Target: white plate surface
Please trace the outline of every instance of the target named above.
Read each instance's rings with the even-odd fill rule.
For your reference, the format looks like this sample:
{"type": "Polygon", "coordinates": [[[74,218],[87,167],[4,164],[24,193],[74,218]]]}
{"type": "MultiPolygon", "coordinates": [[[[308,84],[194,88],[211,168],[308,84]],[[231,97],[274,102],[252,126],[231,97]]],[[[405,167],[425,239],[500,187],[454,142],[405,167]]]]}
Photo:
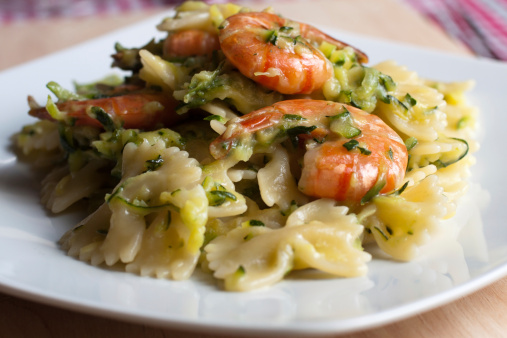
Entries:
{"type": "Polygon", "coordinates": [[[74,80],[83,82],[96,80],[111,72],[109,55],[113,52],[113,43],[119,41],[128,46],[139,46],[157,34],[154,27],[162,17],[157,17],[140,24],[121,30],[73,48],[0,73],[1,102],[0,123],[0,216],[0,291],[65,308],[131,321],[160,326],[217,333],[233,332],[286,334],[290,336],[348,332],[391,322],[440,305],[476,290],[507,274],[507,204],[504,195],[507,185],[504,175],[506,164],[504,139],[507,117],[503,100],[506,95],[503,79],[507,78],[507,66],[501,63],[440,53],[328,30],[333,35],[358,47],[370,56],[371,64],[388,59],[393,59],[428,78],[446,81],[476,80],[477,84],[469,98],[481,109],[481,149],[476,155],[477,163],[473,168],[471,191],[462,201],[456,219],[463,230],[455,241],[437,241],[433,246],[433,254],[409,263],[375,260],[371,263],[367,277],[353,279],[317,278],[311,274],[297,275],[268,289],[247,293],[230,293],[221,291],[211,277],[198,272],[188,281],[179,282],[144,278],[125,273],[100,269],[66,256],[56,244],[60,236],[76,222],[76,215],[51,216],[40,206],[37,177],[25,164],[17,162],[9,136],[34,119],[27,116],[26,95],[31,94],[43,102],[48,93],[44,85],[52,79],[69,88],[74,80]]]}

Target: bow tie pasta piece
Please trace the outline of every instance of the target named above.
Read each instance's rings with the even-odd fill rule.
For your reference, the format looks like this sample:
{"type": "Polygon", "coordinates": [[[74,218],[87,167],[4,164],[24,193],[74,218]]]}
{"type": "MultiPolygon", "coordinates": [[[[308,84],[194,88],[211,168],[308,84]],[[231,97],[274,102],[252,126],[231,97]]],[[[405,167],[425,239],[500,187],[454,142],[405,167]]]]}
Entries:
{"type": "Polygon", "coordinates": [[[417,73],[408,70],[392,61],[387,61],[376,65],[375,68],[383,73],[390,75],[397,84],[396,88],[389,96],[389,103],[379,102],[374,113],[390,124],[396,132],[414,137],[418,140],[434,141],[444,130],[447,125],[446,115],[441,109],[447,104],[444,100],[444,95],[434,88],[428,86],[423,79],[419,78],[417,73]]]}
{"type": "Polygon", "coordinates": [[[59,243],[69,256],[76,257],[83,261],[89,261],[92,265],[96,266],[100,264],[105,260],[100,249],[104,241],[105,235],[109,227],[111,215],[111,211],[107,203],[104,203],[93,213],[83,220],[75,227],[69,231],[68,231],[60,238],[59,243]]]}
{"type": "Polygon", "coordinates": [[[289,272],[294,269],[316,268],[328,273],[340,276],[349,277],[362,276],[367,272],[366,263],[372,258],[369,254],[362,251],[359,238],[363,230],[354,215],[346,215],[348,208],[335,206],[335,202],[328,200],[317,200],[298,209],[293,213],[298,216],[290,217],[285,228],[271,229],[266,227],[247,225],[243,227],[234,229],[225,235],[217,237],[205,247],[206,257],[209,262],[209,268],[214,271],[215,278],[223,279],[227,290],[243,291],[255,289],[273,284],[281,280],[289,272]],[[305,220],[307,216],[312,214],[319,209],[322,215],[331,214],[305,224],[299,220],[305,220]]]}
{"type": "Polygon", "coordinates": [[[107,176],[102,175],[101,170],[106,170],[108,163],[105,161],[98,160],[92,161],[76,171],[71,173],[68,167],[62,167],[52,171],[43,179],[41,191],[41,201],[52,213],[58,213],[63,211],[73,204],[82,199],[88,197],[102,186],[107,180],[107,176]]]}
{"type": "Polygon", "coordinates": [[[263,201],[270,207],[276,204],[283,210],[289,209],[294,200],[299,206],[308,202],[308,197],[299,191],[295,180],[290,170],[289,155],[286,149],[279,145],[271,155],[271,159],[264,168],[260,169],[257,175],[257,178],[259,182],[259,188],[263,201]]]}
{"type": "Polygon", "coordinates": [[[235,191],[235,185],[229,175],[230,169],[239,162],[234,159],[228,159],[223,161],[216,161],[203,166],[202,171],[203,178],[202,183],[209,201],[208,214],[209,218],[216,218],[234,216],[240,215],[247,211],[247,206],[244,196],[235,191]]]}
{"type": "Polygon", "coordinates": [[[139,145],[132,143],[127,144],[124,150],[122,171],[126,174],[102,207],[94,215],[84,221],[65,236],[64,245],[72,254],[90,259],[94,265],[104,262],[109,266],[119,262],[130,263],[127,270],[160,277],[169,275],[175,279],[188,278],[194,269],[204,238],[208,202],[201,184],[201,170],[197,161],[189,157],[187,153],[175,147],[166,148],[163,142],[157,142],[152,145],[146,140],[139,145]],[[100,229],[101,239],[97,239],[96,224],[106,225],[105,229],[100,229]],[[164,193],[173,194],[172,198],[161,198],[164,193]],[[152,263],[146,264],[146,256],[151,256],[152,263]],[[165,250],[154,250],[167,243],[165,250]],[[100,217],[103,221],[97,223],[95,219],[100,217]],[[172,269],[183,265],[184,269],[172,269]]]}
{"type": "Polygon", "coordinates": [[[288,153],[286,149],[279,145],[271,155],[271,159],[266,166],[260,169],[257,175],[259,184],[259,188],[263,201],[270,207],[276,204],[278,206],[283,210],[289,209],[294,200],[299,206],[308,202],[308,197],[301,193],[298,188],[295,179],[291,173],[288,153]]]}
{"type": "Polygon", "coordinates": [[[438,175],[430,175],[409,187],[400,195],[379,196],[374,199],[374,203],[377,209],[375,215],[368,219],[366,225],[380,248],[395,259],[404,260],[410,260],[417,256],[419,248],[438,234],[440,222],[448,213],[447,208],[454,206],[449,204],[449,200],[443,193],[443,189],[439,184],[438,175]]]}
{"type": "Polygon", "coordinates": [[[179,212],[171,210],[158,212],[154,220],[149,224],[141,244],[142,249],[131,263],[126,265],[126,271],[140,274],[142,276],[154,276],[158,278],[170,278],[176,280],[189,279],[197,263],[200,253],[200,248],[203,244],[205,227],[207,220],[207,212],[208,202],[204,190],[201,185],[197,185],[189,190],[179,190],[167,200],[180,207],[179,212]]]}

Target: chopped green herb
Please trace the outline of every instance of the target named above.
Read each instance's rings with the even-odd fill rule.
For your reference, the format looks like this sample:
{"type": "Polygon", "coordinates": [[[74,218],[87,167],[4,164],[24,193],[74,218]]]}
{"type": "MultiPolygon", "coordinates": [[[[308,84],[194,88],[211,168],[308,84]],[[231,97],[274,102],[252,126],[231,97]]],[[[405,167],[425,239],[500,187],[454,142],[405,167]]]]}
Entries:
{"type": "Polygon", "coordinates": [[[314,126],[297,126],[286,130],[286,132],[290,139],[294,147],[298,147],[299,140],[298,136],[302,134],[309,134],[318,127],[314,126]]]}
{"type": "Polygon", "coordinates": [[[356,148],[359,144],[360,143],[356,140],[351,140],[343,144],[343,148],[344,147],[349,151],[351,151],[356,148]]]}
{"type": "Polygon", "coordinates": [[[351,151],[357,148],[363,155],[371,155],[371,151],[366,148],[362,147],[359,146],[359,142],[356,140],[353,139],[343,144],[344,147],[349,151],[351,151]]]}
{"type": "Polygon", "coordinates": [[[397,196],[403,193],[403,192],[407,187],[409,183],[408,181],[401,187],[399,188],[401,189],[396,190],[393,192],[388,195],[397,196]]]}
{"type": "Polygon", "coordinates": [[[250,226],[265,226],[265,225],[262,221],[258,220],[250,220],[249,223],[250,226]]]}
{"type": "Polygon", "coordinates": [[[117,129],[112,118],[105,110],[100,107],[96,106],[92,106],[89,110],[88,115],[93,118],[99,121],[106,131],[114,131],[117,129]]]}
{"type": "Polygon", "coordinates": [[[464,117],[459,120],[458,121],[456,125],[456,129],[461,129],[465,128],[468,124],[469,119],[466,117],[464,117]]]}
{"type": "Polygon", "coordinates": [[[269,30],[266,36],[266,42],[271,44],[276,45],[276,44],[278,37],[277,32],[274,30],[269,30]]]}
{"type": "Polygon", "coordinates": [[[375,230],[387,241],[389,239],[387,235],[379,228],[378,227],[374,227],[375,230]]]}
{"type": "Polygon", "coordinates": [[[358,136],[361,134],[361,130],[354,126],[353,120],[351,115],[349,111],[345,107],[345,112],[339,114],[334,116],[328,117],[331,119],[330,128],[332,131],[346,138],[353,138],[358,136]]]}
{"type": "Polygon", "coordinates": [[[298,43],[303,43],[304,41],[301,35],[296,36],[293,40],[294,42],[294,46],[295,45],[298,43]]]}
{"type": "Polygon", "coordinates": [[[465,146],[464,150],[463,151],[459,153],[457,157],[453,156],[456,154],[452,153],[450,156],[444,156],[439,159],[435,161],[430,163],[431,164],[435,165],[438,169],[444,168],[459,161],[467,155],[469,150],[469,146],[467,141],[463,139],[455,138],[450,138],[450,139],[458,141],[464,144],[465,146]]]}
{"type": "MultiPolygon", "coordinates": [[[[158,205],[148,205],[145,201],[136,199],[132,201],[130,201],[123,197],[118,195],[114,196],[114,200],[118,201],[124,204],[130,208],[134,209],[134,211],[141,214],[145,214],[145,215],[150,213],[159,211],[170,208],[179,212],[179,208],[171,203],[167,203],[158,205]]],[[[111,203],[113,198],[106,196],[108,202],[111,203]]]]}
{"type": "Polygon", "coordinates": [[[77,150],[74,144],[74,138],[73,140],[71,129],[62,124],[59,124],[58,128],[59,136],[60,143],[63,149],[66,153],[70,154],[76,151],[77,150]]]}
{"type": "Polygon", "coordinates": [[[393,234],[393,230],[387,225],[385,227],[387,232],[388,232],[389,235],[392,235],[393,234]]]}
{"type": "Polygon", "coordinates": [[[380,73],[378,81],[379,81],[379,85],[377,88],[377,93],[376,93],[379,100],[380,100],[384,103],[389,104],[392,102],[392,96],[388,94],[389,91],[393,91],[396,87],[396,85],[391,77],[387,75],[380,73]]]}
{"type": "Polygon", "coordinates": [[[407,93],[404,98],[403,101],[404,105],[409,109],[416,105],[417,103],[417,101],[408,93],[407,93]]]}
{"type": "Polygon", "coordinates": [[[418,141],[415,137],[409,137],[409,138],[404,141],[406,142],[404,142],[407,149],[407,151],[409,151],[415,147],[417,145],[418,141]]]}
{"type": "Polygon", "coordinates": [[[226,200],[229,200],[236,201],[237,199],[235,195],[227,191],[218,190],[214,190],[206,193],[209,203],[210,206],[219,206],[226,202],[226,200]]]}
{"type": "Polygon", "coordinates": [[[366,155],[371,155],[372,152],[366,148],[362,147],[357,147],[361,153],[361,154],[366,155]]]}
{"type": "Polygon", "coordinates": [[[435,106],[435,107],[427,109],[428,110],[424,111],[424,115],[430,115],[434,113],[438,108],[438,106],[435,106]]]}
{"type": "Polygon", "coordinates": [[[284,216],[288,216],[298,208],[297,202],[294,199],[293,201],[292,199],[291,204],[288,209],[284,211],[282,209],[281,214],[284,216]]]}
{"type": "Polygon", "coordinates": [[[146,162],[146,172],[153,171],[154,171],[163,165],[164,160],[163,159],[160,154],[159,154],[157,158],[156,159],[148,160],[146,162]]]}
{"type": "Polygon", "coordinates": [[[326,140],[327,137],[326,136],[324,137],[320,138],[322,139],[314,138],[313,139],[314,141],[319,144],[323,144],[326,140]]]}
{"type": "Polygon", "coordinates": [[[391,147],[389,147],[389,150],[387,151],[387,155],[391,161],[392,159],[393,161],[393,152],[391,147]]]}
{"type": "Polygon", "coordinates": [[[215,114],[207,116],[202,120],[208,121],[215,120],[216,120],[222,123],[224,123],[226,122],[224,118],[225,117],[223,117],[219,115],[213,115],[215,114]]]}
{"type": "Polygon", "coordinates": [[[379,179],[378,179],[374,186],[367,192],[361,200],[361,205],[363,205],[367,203],[376,196],[377,196],[386,184],[386,180],[383,176],[379,179]]]}
{"type": "Polygon", "coordinates": [[[285,33],[289,32],[294,29],[292,28],[294,27],[287,26],[283,26],[279,28],[280,32],[285,33]]]}
{"type": "Polygon", "coordinates": [[[114,198],[122,192],[124,188],[123,185],[122,185],[112,192],[112,194],[106,194],[105,199],[108,204],[113,198],[114,198]]]}
{"type": "Polygon", "coordinates": [[[388,98],[390,102],[393,102],[397,104],[407,111],[417,104],[417,102],[408,92],[402,100],[400,100],[393,96],[392,97],[390,94],[388,98]]]}
{"type": "Polygon", "coordinates": [[[59,102],[63,101],[72,100],[81,100],[86,98],[82,96],[64,88],[57,83],[53,81],[52,81],[48,83],[47,82],[46,87],[58,98],[59,102]]]}

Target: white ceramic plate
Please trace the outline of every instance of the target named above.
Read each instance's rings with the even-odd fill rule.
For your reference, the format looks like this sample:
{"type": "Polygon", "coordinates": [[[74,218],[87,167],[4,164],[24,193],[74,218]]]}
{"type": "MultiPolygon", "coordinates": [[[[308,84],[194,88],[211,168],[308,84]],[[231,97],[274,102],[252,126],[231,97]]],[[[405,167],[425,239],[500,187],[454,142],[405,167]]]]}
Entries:
{"type": "Polygon", "coordinates": [[[349,332],[391,322],[440,305],[476,290],[507,274],[507,206],[504,194],[507,184],[504,175],[506,164],[504,137],[507,118],[504,103],[507,66],[500,63],[450,55],[364,38],[330,30],[331,33],[369,53],[371,64],[387,59],[394,59],[426,77],[446,81],[477,80],[477,85],[470,96],[474,104],[480,107],[482,124],[481,149],[476,155],[477,164],[473,169],[472,193],[463,200],[456,219],[463,229],[456,241],[438,241],[433,247],[434,254],[410,263],[399,263],[386,260],[373,260],[367,277],[354,279],[316,278],[311,274],[295,276],[271,288],[248,293],[228,293],[220,290],[209,276],[197,272],[191,280],[182,282],[144,278],[126,273],[100,269],[66,256],[56,245],[58,238],[78,220],[74,214],[51,216],[40,206],[37,177],[25,164],[17,162],[9,137],[24,125],[33,121],[27,114],[26,95],[31,94],[41,101],[47,96],[46,83],[52,79],[69,88],[73,80],[83,82],[96,80],[111,72],[109,65],[114,42],[119,41],[128,46],[140,46],[156,34],[154,26],[160,21],[158,17],[73,48],[6,71],[0,74],[2,92],[0,120],[0,201],[0,290],[18,296],[74,310],[161,326],[218,333],[225,332],[273,333],[295,335],[349,332]]]}

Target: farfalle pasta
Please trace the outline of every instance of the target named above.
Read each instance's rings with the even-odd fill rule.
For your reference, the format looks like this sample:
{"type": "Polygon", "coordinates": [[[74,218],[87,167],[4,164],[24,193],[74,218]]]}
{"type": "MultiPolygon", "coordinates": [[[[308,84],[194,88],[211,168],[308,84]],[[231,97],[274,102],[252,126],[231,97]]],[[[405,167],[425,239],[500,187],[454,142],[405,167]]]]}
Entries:
{"type": "Polygon", "coordinates": [[[181,280],[191,278],[195,268],[210,272],[227,290],[246,291],[276,284],[293,270],[316,269],[334,276],[350,278],[365,275],[372,256],[368,249],[372,243],[393,259],[403,261],[417,258],[421,247],[437,236],[444,220],[453,217],[460,197],[466,193],[470,166],[474,164],[473,152],[479,148],[474,136],[477,111],[465,99],[473,83],[443,83],[425,79],[391,60],[369,67],[367,53],[327,35],[312,26],[277,16],[270,8],[258,12],[233,4],[210,5],[192,0],[179,5],[174,14],[157,26],[167,37],[132,49],[116,43],[113,66],[130,73],[125,77],[110,76],[91,84],[77,84],[73,92],[51,81],[47,86],[54,94],[44,106],[29,98],[30,114],[40,120],[17,133],[16,144],[23,158],[49,171],[42,183],[42,203],[53,213],[63,212],[73,205],[87,200],[96,210],[62,236],[59,244],[68,255],[94,265],[122,267],[125,271],[143,276],[181,280]]]}

